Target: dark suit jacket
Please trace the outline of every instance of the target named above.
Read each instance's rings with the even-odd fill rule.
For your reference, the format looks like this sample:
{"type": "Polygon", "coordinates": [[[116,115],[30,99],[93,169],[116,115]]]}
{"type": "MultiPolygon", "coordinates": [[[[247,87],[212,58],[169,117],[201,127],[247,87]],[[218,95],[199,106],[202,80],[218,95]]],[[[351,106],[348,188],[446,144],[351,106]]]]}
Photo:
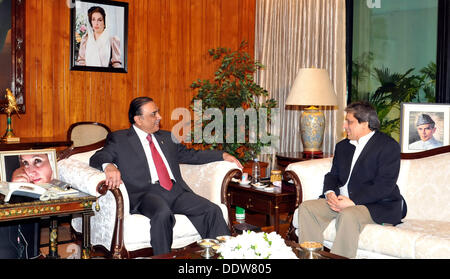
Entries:
{"type": "MultiPolygon", "coordinates": [[[[357,205],[365,205],[368,209],[373,220],[377,223],[381,223],[398,224],[406,214],[406,203],[402,204],[403,198],[396,183],[399,174],[400,166],[400,148],[398,143],[390,137],[382,133],[377,131],[367,143],[355,164],[348,185],[349,198],[357,205]]],[[[345,184],[349,175],[353,156],[356,147],[346,139],[341,141],[336,145],[331,172],[325,175],[323,193],[329,190],[333,190],[338,196],[340,192],[339,188],[345,184]]]]}
{"type": "MultiPolygon", "coordinates": [[[[90,159],[90,165],[95,168],[102,170],[102,164],[107,163],[112,163],[116,164],[121,174],[122,179],[127,189],[130,200],[130,207],[132,211],[137,204],[141,195],[147,192],[151,183],[150,171],[143,147],[133,127],[128,128],[130,129],[116,131],[108,135],[105,146],[94,154],[90,159]]],[[[179,164],[183,163],[190,164],[201,164],[223,160],[222,151],[200,151],[186,148],[185,146],[172,140],[170,132],[161,130],[154,134],[157,141],[169,164],[177,184],[188,191],[192,192],[181,176],[179,164]]]]}

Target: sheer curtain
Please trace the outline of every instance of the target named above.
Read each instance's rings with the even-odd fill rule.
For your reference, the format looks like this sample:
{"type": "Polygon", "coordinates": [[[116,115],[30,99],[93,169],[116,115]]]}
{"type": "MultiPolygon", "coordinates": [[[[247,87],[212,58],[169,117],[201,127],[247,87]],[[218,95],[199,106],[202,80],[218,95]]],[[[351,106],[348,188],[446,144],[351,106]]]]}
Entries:
{"type": "Polygon", "coordinates": [[[274,163],[274,152],[293,152],[302,151],[302,146],[299,125],[301,110],[297,109],[286,109],[285,102],[293,82],[299,69],[313,67],[327,69],[334,86],[338,99],[338,106],[336,110],[330,107],[322,108],[326,119],[326,123],[323,146],[323,153],[333,153],[335,143],[343,137],[343,129],[344,109],[346,105],[346,93],[345,36],[345,0],[256,0],[255,49],[255,58],[267,67],[256,75],[256,82],[269,91],[271,97],[278,101],[280,111],[278,125],[271,132],[279,136],[279,144],[272,153],[263,155],[260,159],[274,163]]]}

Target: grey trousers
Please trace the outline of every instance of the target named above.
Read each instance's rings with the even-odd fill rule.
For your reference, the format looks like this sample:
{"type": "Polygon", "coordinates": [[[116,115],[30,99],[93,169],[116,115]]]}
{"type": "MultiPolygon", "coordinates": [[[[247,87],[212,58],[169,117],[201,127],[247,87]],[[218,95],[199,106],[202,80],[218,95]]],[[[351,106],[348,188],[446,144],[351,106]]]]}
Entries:
{"type": "Polygon", "coordinates": [[[320,199],[316,200],[309,200],[300,204],[299,211],[299,243],[306,241],[313,241],[323,243],[324,239],[322,234],[332,220],[336,218],[336,236],[331,249],[331,253],[350,258],[355,258],[359,239],[359,235],[365,224],[374,224],[367,207],[360,205],[349,207],[339,212],[333,211],[327,203],[326,199],[320,199]]]}

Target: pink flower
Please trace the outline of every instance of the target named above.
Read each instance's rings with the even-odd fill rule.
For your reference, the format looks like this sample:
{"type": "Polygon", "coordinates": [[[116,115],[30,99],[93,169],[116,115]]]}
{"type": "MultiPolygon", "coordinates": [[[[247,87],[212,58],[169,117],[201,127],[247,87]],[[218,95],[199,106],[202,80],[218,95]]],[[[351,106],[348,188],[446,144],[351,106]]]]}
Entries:
{"type": "Polygon", "coordinates": [[[81,25],[80,27],[80,31],[83,32],[87,31],[86,30],[86,26],[85,25],[81,25]]]}

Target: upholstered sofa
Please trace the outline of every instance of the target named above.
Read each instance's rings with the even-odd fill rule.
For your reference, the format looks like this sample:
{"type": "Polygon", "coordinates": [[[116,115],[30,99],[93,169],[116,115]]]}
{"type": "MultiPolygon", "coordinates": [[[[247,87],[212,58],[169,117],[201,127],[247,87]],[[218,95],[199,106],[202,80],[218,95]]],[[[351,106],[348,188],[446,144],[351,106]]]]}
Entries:
{"type": "MultiPolygon", "coordinates": [[[[58,163],[58,173],[60,180],[69,182],[74,187],[82,191],[98,197],[99,210],[90,219],[91,234],[90,239],[94,250],[93,254],[116,258],[132,258],[152,255],[152,250],[150,244],[150,223],[148,218],[139,214],[130,214],[128,194],[123,183],[118,190],[107,190],[104,184],[105,174],[89,166],[89,159],[97,150],[85,151],[93,148],[81,149],[72,147],[72,150],[64,151],[58,163]]],[[[228,210],[225,204],[226,186],[232,177],[242,175],[240,171],[235,164],[225,161],[219,161],[201,165],[180,165],[181,171],[184,179],[193,191],[219,205],[226,221],[230,225],[228,210]]],[[[202,238],[186,216],[175,214],[176,221],[174,232],[172,249],[182,248],[202,238]]],[[[72,228],[77,232],[82,232],[81,218],[76,218],[72,220],[72,228]]]]}
{"type": "MultiPolygon", "coordinates": [[[[400,258],[421,259],[450,258],[450,146],[445,146],[436,149],[414,153],[402,153],[400,174],[397,183],[403,196],[406,200],[408,212],[401,224],[394,226],[386,226],[375,224],[366,225],[361,233],[359,241],[359,247],[356,258],[400,258]]],[[[322,191],[324,176],[331,168],[333,158],[324,158],[290,164],[286,169],[292,176],[296,176],[300,182],[302,201],[318,198],[322,191]]],[[[335,224],[333,220],[324,232],[324,245],[330,248],[335,237],[335,224]]],[[[290,230],[291,239],[295,239],[298,235],[298,208],[294,214],[290,230]]]]}

